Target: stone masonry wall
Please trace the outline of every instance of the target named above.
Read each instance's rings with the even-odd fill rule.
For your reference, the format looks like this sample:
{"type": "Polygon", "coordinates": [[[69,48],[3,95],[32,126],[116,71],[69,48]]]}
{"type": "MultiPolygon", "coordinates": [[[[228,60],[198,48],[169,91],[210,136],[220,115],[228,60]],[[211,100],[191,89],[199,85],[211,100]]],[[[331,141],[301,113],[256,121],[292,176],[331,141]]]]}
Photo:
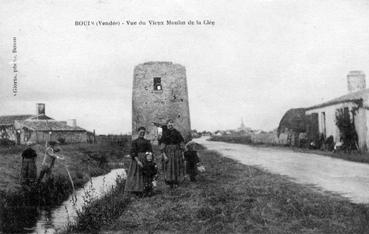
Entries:
{"type": "Polygon", "coordinates": [[[146,127],[147,131],[146,138],[156,142],[158,137],[158,129],[152,124],[155,122],[163,124],[169,119],[173,119],[175,124],[175,128],[181,132],[186,141],[191,139],[191,132],[189,106],[187,85],[186,76],[186,71],[184,66],[178,64],[174,64],[170,62],[149,62],[143,64],[137,65],[134,70],[132,105],[132,137],[134,140],[137,136],[137,131],[138,127],[142,126],[146,127]],[[162,90],[154,90],[154,77],[160,77],[161,79],[162,90]]]}

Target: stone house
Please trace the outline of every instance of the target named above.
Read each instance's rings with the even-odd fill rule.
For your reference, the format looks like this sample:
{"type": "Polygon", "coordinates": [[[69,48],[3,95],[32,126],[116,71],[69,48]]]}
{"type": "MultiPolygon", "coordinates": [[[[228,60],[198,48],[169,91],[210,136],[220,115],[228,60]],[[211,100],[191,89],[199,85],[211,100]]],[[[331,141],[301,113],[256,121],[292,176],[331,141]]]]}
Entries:
{"type": "Polygon", "coordinates": [[[137,130],[140,126],[144,126],[147,130],[147,139],[150,139],[153,143],[157,143],[162,133],[162,129],[154,125],[153,122],[165,125],[168,119],[173,119],[176,130],[179,130],[187,142],[191,139],[191,131],[188,92],[185,67],[181,65],[170,62],[148,62],[135,66],[134,71],[132,102],[132,138],[137,138],[137,130]]]}
{"type": "Polygon", "coordinates": [[[305,108],[305,113],[317,127],[319,134],[325,137],[333,136],[334,142],[340,141],[341,133],[336,123],[336,116],[338,111],[341,110],[345,113],[349,114],[354,123],[358,138],[358,145],[361,150],[366,151],[369,145],[369,134],[368,130],[369,124],[369,89],[366,89],[365,74],[360,71],[351,71],[347,76],[348,94],[341,96],[320,104],[305,108]]]}
{"type": "Polygon", "coordinates": [[[45,114],[45,105],[41,103],[36,104],[37,111],[35,115],[22,115],[0,116],[0,138],[5,138],[15,142],[17,144],[25,144],[29,140],[39,143],[44,143],[47,141],[62,141],[66,143],[70,143],[87,142],[88,138],[86,130],[77,126],[75,119],[70,126],[66,121],[57,121],[45,114]]]}

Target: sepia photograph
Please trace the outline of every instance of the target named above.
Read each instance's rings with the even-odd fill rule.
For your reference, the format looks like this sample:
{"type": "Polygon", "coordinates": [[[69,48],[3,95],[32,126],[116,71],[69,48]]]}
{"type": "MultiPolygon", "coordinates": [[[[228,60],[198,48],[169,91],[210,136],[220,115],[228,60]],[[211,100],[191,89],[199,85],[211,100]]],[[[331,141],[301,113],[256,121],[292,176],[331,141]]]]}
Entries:
{"type": "Polygon", "coordinates": [[[363,0],[233,0],[136,0],[37,0],[33,1],[1,0],[0,18],[0,233],[309,233],[369,233],[369,89],[365,78],[369,75],[369,0],[363,0]]]}

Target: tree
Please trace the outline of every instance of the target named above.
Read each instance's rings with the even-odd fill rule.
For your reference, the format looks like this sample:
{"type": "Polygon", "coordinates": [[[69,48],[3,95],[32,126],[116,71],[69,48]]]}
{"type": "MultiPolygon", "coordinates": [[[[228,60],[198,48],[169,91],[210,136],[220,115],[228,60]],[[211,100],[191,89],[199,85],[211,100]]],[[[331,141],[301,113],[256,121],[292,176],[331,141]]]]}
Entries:
{"type": "Polygon", "coordinates": [[[352,115],[352,119],[349,112],[349,111],[348,107],[344,108],[337,109],[336,114],[336,124],[340,131],[340,138],[342,138],[343,142],[343,148],[349,150],[356,150],[358,149],[357,145],[358,137],[355,127],[355,125],[354,121],[357,109],[353,108],[351,111],[352,115]]]}

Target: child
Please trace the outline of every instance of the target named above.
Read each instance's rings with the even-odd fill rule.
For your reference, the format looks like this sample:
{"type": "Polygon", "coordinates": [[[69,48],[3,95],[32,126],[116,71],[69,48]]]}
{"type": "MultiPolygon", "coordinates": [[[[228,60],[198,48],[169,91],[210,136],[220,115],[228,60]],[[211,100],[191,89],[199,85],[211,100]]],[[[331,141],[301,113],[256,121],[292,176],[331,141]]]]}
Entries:
{"type": "Polygon", "coordinates": [[[144,179],[144,191],[143,196],[152,196],[153,192],[153,182],[154,180],[157,176],[158,171],[156,163],[153,160],[153,156],[151,152],[146,152],[145,155],[146,159],[144,162],[142,170],[143,175],[144,179]]]}
{"type": "Polygon", "coordinates": [[[40,184],[45,174],[46,174],[48,178],[50,178],[56,159],[64,160],[64,156],[57,155],[56,153],[60,151],[60,149],[56,147],[57,142],[51,141],[50,140],[49,145],[50,145],[46,150],[42,164],[42,168],[37,183],[40,184]]]}
{"type": "Polygon", "coordinates": [[[186,162],[186,173],[190,176],[190,180],[194,182],[195,180],[196,182],[197,168],[198,164],[200,161],[196,151],[195,150],[193,146],[194,144],[187,144],[186,147],[186,152],[185,150],[184,155],[186,162]]]}

